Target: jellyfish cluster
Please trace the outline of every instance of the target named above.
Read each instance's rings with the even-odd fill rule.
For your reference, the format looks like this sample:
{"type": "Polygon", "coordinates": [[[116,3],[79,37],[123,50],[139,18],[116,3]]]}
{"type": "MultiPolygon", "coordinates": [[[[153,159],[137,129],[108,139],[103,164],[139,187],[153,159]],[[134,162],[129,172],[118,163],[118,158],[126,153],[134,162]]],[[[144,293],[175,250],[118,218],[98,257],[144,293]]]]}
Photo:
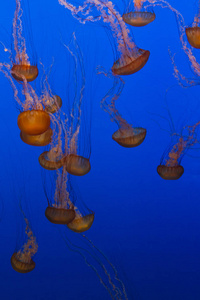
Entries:
{"type": "MultiPolygon", "coordinates": [[[[107,279],[102,278],[98,269],[88,264],[94,271],[112,299],[128,299],[124,283],[119,279],[114,265],[108,260],[103,263],[104,255],[85,234],[92,226],[95,221],[95,212],[82,203],[76,193],[76,189],[73,183],[73,176],[81,177],[87,175],[92,167],[90,159],[91,153],[91,141],[88,137],[90,133],[91,114],[88,110],[90,100],[85,96],[86,82],[84,59],[78,39],[75,32],[71,33],[71,43],[62,45],[74,64],[73,76],[75,89],[74,96],[69,99],[63,99],[53,91],[49,79],[50,75],[46,72],[42,62],[31,47],[27,47],[27,40],[24,34],[24,29],[27,25],[24,21],[23,1],[17,0],[12,26],[12,46],[11,50],[1,41],[1,51],[7,54],[7,61],[0,61],[1,76],[5,76],[13,91],[13,97],[19,114],[16,122],[20,132],[19,137],[25,144],[42,149],[36,163],[40,165],[47,204],[44,215],[49,222],[66,228],[65,242],[71,247],[67,235],[67,230],[79,234],[91,248],[97,252],[95,258],[107,279]],[[106,264],[115,274],[113,279],[107,269],[106,264]],[[45,183],[51,181],[51,188],[45,183]],[[39,93],[37,87],[39,81],[40,87],[39,93]],[[117,283],[113,282],[117,277],[117,283]]],[[[177,22],[180,43],[183,51],[193,72],[193,78],[181,73],[176,63],[176,56],[169,51],[171,62],[177,82],[183,89],[189,87],[200,84],[200,66],[197,61],[195,49],[200,49],[200,0],[197,14],[194,17],[192,25],[185,25],[184,19],[180,12],[165,0],[132,0],[128,3],[124,3],[124,12],[118,11],[114,2],[106,0],[86,0],[81,3],[64,0],[57,0],[58,4],[68,13],[81,25],[81,30],[85,31],[85,24],[98,24],[107,30],[112,36],[111,44],[113,51],[113,60],[108,71],[104,66],[96,66],[95,75],[99,78],[103,76],[112,85],[100,101],[101,108],[108,114],[111,121],[117,125],[117,130],[111,135],[116,147],[131,148],[122,151],[132,151],[134,157],[134,148],[142,145],[148,133],[146,128],[134,126],[127,121],[117,108],[117,104],[123,91],[127,76],[137,76],[137,72],[141,72],[151,58],[149,50],[144,50],[137,46],[132,34],[133,27],[140,27],[147,26],[156,20],[155,7],[160,7],[171,11],[177,22]]],[[[178,131],[173,125],[173,119],[170,131],[170,144],[165,151],[157,168],[158,175],[165,180],[178,180],[184,173],[182,159],[187,152],[198,145],[198,130],[200,123],[197,118],[196,124],[184,124],[178,131]]],[[[34,255],[38,252],[38,244],[24,207],[20,203],[20,209],[25,225],[25,240],[21,247],[14,252],[11,258],[11,265],[14,270],[20,273],[27,273],[32,271],[37,267],[33,259],[34,255]]],[[[87,261],[81,247],[73,245],[74,251],[79,253],[87,261]]],[[[87,252],[89,256],[93,257],[92,252],[87,252]]]]}

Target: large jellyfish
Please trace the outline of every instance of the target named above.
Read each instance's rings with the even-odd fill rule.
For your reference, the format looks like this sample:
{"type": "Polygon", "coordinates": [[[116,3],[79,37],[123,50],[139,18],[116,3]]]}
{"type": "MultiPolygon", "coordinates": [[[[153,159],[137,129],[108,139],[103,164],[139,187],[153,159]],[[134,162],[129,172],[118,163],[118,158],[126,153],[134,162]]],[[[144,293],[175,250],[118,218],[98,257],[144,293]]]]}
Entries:
{"type": "Polygon", "coordinates": [[[143,7],[143,3],[147,1],[145,0],[131,0],[126,8],[126,12],[122,15],[124,22],[135,27],[140,27],[145,26],[154,21],[156,16],[154,12],[148,8],[149,9],[144,9],[143,7]]]}
{"type": "MultiPolygon", "coordinates": [[[[23,35],[23,24],[22,20],[23,12],[21,2],[21,0],[16,0],[16,8],[13,21],[13,39],[14,57],[12,58],[11,56],[13,66],[11,70],[13,78],[14,78],[19,81],[23,81],[23,77],[25,77],[28,83],[36,79],[38,75],[38,70],[37,65],[34,64],[34,55],[32,55],[33,62],[31,62],[29,57],[27,53],[27,49],[25,37],[23,35]]],[[[33,45],[30,46],[33,47],[33,45]]],[[[30,29],[29,32],[30,34],[30,29]]]]}
{"type": "Polygon", "coordinates": [[[82,6],[76,7],[65,0],[59,0],[59,3],[71,11],[72,15],[81,23],[92,22],[103,20],[103,22],[109,25],[113,34],[113,36],[116,41],[116,43],[118,54],[114,63],[112,67],[112,71],[114,75],[129,75],[134,73],[142,69],[148,60],[150,53],[148,50],[144,50],[137,47],[132,38],[130,32],[118,11],[115,9],[114,5],[111,1],[103,0],[86,0],[82,6]]]}
{"type": "Polygon", "coordinates": [[[16,86],[12,78],[11,74],[12,72],[9,64],[4,63],[0,63],[0,70],[9,81],[14,93],[14,98],[20,112],[17,121],[18,126],[21,131],[21,139],[26,143],[32,145],[39,146],[43,146],[49,144],[51,140],[52,132],[50,128],[50,123],[51,121],[50,114],[46,112],[43,103],[44,101],[43,96],[38,96],[33,87],[29,84],[23,75],[23,80],[22,85],[16,86]]]}
{"type": "Polygon", "coordinates": [[[139,146],[144,140],[146,136],[146,129],[145,129],[141,127],[134,127],[130,124],[123,118],[119,112],[116,107],[116,101],[120,96],[122,92],[124,85],[124,81],[119,77],[113,76],[112,72],[107,72],[103,69],[99,67],[98,72],[99,74],[103,74],[107,77],[113,79],[113,85],[112,87],[103,98],[101,101],[101,105],[104,110],[104,111],[108,113],[111,119],[111,121],[114,121],[117,125],[119,129],[115,132],[113,133],[112,138],[115,141],[120,145],[127,148],[130,148],[139,146]]]}
{"type": "Polygon", "coordinates": [[[11,265],[15,271],[19,272],[20,273],[27,273],[31,271],[35,268],[35,263],[32,258],[36,254],[38,249],[38,245],[36,241],[36,237],[34,235],[32,231],[28,220],[24,214],[23,212],[24,218],[24,220],[26,224],[25,232],[27,239],[27,240],[22,247],[22,248],[15,252],[13,254],[11,258],[11,265]]]}

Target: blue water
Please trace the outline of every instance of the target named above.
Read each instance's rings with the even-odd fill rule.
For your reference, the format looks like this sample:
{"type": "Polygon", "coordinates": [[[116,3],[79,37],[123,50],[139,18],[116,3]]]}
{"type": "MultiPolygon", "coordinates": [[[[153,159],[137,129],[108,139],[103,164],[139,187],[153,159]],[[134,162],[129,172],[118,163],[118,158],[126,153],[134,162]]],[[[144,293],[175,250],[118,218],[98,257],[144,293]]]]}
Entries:
{"type": "MultiPolygon", "coordinates": [[[[29,2],[30,19],[26,14],[33,38],[29,42],[34,41],[38,65],[41,71],[40,60],[47,69],[53,62],[53,70],[49,80],[53,89],[65,102],[67,91],[71,84],[69,79],[73,72],[73,65],[62,43],[69,44],[74,31],[83,54],[86,73],[88,116],[92,115],[91,132],[91,171],[85,176],[74,179],[81,199],[95,212],[95,222],[86,235],[109,259],[116,268],[120,279],[125,283],[128,299],[159,300],[200,300],[200,220],[199,183],[200,153],[198,149],[187,152],[182,161],[185,171],[183,176],[177,181],[166,181],[160,178],[156,171],[163,153],[170,142],[169,111],[177,131],[186,125],[192,125],[199,120],[199,86],[182,89],[173,75],[173,69],[168,50],[175,54],[177,66],[186,77],[193,77],[186,55],[181,48],[176,20],[173,13],[167,9],[155,8],[156,20],[147,27],[130,29],[138,46],[151,52],[149,60],[144,69],[133,75],[124,77],[125,87],[116,105],[123,117],[130,123],[147,129],[146,140],[136,148],[122,148],[110,138],[117,127],[100,107],[100,101],[112,85],[112,80],[95,74],[95,69],[99,64],[108,70],[113,66],[113,55],[108,35],[101,24],[80,25],[65,8],[60,6],[57,0],[44,1],[34,0],[29,2]],[[166,97],[166,89],[170,89],[166,97]]],[[[49,223],[44,214],[47,204],[43,187],[43,174],[37,159],[43,149],[26,145],[20,139],[17,124],[18,113],[13,96],[13,92],[7,79],[0,73],[0,96],[1,100],[0,121],[1,134],[0,215],[1,256],[0,271],[0,300],[34,299],[101,300],[111,299],[93,270],[86,265],[83,258],[77,253],[71,252],[63,239],[63,235],[78,244],[77,235],[64,228],[49,223]],[[14,251],[23,244],[24,221],[19,209],[19,201],[23,202],[23,208],[29,219],[39,245],[38,252],[34,258],[36,269],[28,274],[19,274],[12,269],[10,259],[14,251]]],[[[12,23],[15,7],[15,1],[8,0],[1,3],[0,17],[1,41],[10,47],[12,38],[12,23]]],[[[191,24],[197,8],[194,0],[190,1],[169,1],[176,8],[183,14],[186,24],[191,24]]],[[[8,57],[1,47],[1,62],[8,62],[8,57]]],[[[116,0],[115,3],[122,14],[124,9],[123,2],[116,0]]],[[[40,91],[40,76],[37,83],[33,83],[33,87],[40,91]]],[[[194,50],[195,56],[199,58],[198,50],[194,50]]]]}

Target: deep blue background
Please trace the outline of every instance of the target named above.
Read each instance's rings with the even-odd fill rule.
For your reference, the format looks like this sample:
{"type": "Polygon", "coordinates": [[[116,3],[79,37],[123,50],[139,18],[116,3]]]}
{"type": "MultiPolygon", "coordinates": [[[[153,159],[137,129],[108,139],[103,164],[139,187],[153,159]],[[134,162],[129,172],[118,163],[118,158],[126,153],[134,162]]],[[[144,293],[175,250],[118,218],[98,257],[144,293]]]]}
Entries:
{"type": "MultiPolygon", "coordinates": [[[[168,125],[161,117],[169,118],[165,108],[165,90],[174,86],[167,95],[168,106],[178,131],[181,124],[193,124],[200,119],[199,109],[199,86],[181,90],[173,76],[173,69],[168,53],[168,46],[176,56],[176,63],[187,77],[191,76],[187,58],[181,49],[176,22],[173,13],[165,9],[155,8],[156,20],[146,27],[131,29],[138,46],[151,52],[149,61],[141,71],[124,79],[126,84],[117,106],[127,120],[135,126],[147,127],[147,136],[143,144],[136,148],[128,149],[121,147],[112,140],[111,135],[118,128],[109,119],[108,115],[100,108],[100,101],[112,84],[110,80],[92,73],[97,65],[101,65],[108,69],[113,65],[113,56],[108,38],[103,28],[97,24],[81,26],[72,17],[68,11],[59,5],[58,1],[36,0],[29,2],[34,43],[38,58],[47,68],[51,63],[54,56],[55,72],[50,80],[54,90],[65,102],[68,74],[72,72],[65,56],[61,40],[68,44],[75,29],[77,39],[84,55],[87,88],[91,89],[89,102],[92,108],[91,143],[92,147],[91,162],[92,168],[89,174],[76,180],[82,199],[95,213],[95,221],[87,235],[110,259],[117,269],[127,288],[129,299],[160,300],[181,299],[179,300],[200,299],[200,220],[199,181],[200,153],[196,151],[191,153],[195,158],[184,156],[182,163],[186,171],[179,181],[165,181],[158,176],[156,169],[163,152],[170,142],[170,134],[168,125]]],[[[17,126],[17,113],[12,90],[4,76],[0,73],[0,90],[1,108],[0,112],[1,154],[0,192],[1,214],[0,232],[1,240],[0,299],[65,299],[72,300],[79,299],[100,300],[110,298],[91,269],[87,267],[81,257],[69,251],[60,235],[56,225],[50,224],[43,214],[47,205],[42,185],[41,168],[36,160],[43,150],[23,144],[19,137],[19,130],[17,126]],[[36,269],[27,275],[15,273],[10,264],[10,258],[19,242],[18,237],[24,221],[19,215],[18,200],[22,200],[39,244],[38,252],[35,257],[36,269]]],[[[9,48],[11,39],[11,26],[15,8],[15,0],[2,1],[0,11],[1,39],[9,48]]],[[[196,7],[194,1],[181,0],[169,2],[183,14],[186,24],[192,23],[196,7]]],[[[1,48],[1,61],[8,59],[1,48]]],[[[123,3],[117,0],[117,4],[123,13],[123,3]]]]}

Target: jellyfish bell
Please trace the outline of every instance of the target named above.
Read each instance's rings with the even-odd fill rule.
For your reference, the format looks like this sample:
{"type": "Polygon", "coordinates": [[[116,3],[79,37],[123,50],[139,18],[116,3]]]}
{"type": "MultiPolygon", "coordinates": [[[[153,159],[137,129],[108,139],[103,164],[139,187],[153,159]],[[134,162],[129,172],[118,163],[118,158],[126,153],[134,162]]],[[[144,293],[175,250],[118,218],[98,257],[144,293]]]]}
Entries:
{"type": "Polygon", "coordinates": [[[180,165],[175,166],[171,166],[159,165],[157,168],[157,172],[160,176],[162,178],[166,180],[176,180],[180,178],[183,174],[184,172],[184,168],[180,165]]]}
{"type": "Polygon", "coordinates": [[[127,55],[123,55],[113,64],[112,71],[114,75],[130,75],[135,73],[142,69],[144,67],[148,60],[149,59],[150,51],[141,49],[139,49],[137,55],[133,55],[133,57],[131,57],[127,55]]]}
{"type": "Polygon", "coordinates": [[[47,113],[51,113],[53,114],[57,112],[62,106],[62,99],[57,95],[53,95],[55,96],[48,98],[50,99],[45,100],[45,110],[47,113]]]}
{"type": "Polygon", "coordinates": [[[14,79],[18,81],[23,81],[24,79],[25,78],[27,82],[29,82],[33,81],[37,78],[38,74],[38,70],[37,66],[33,65],[19,64],[14,64],[11,70],[11,73],[14,79]]]}
{"type": "Polygon", "coordinates": [[[39,135],[47,131],[50,126],[50,117],[48,113],[42,110],[26,110],[28,111],[21,112],[18,117],[17,123],[20,130],[26,134],[31,135],[39,135]]]}
{"type": "Polygon", "coordinates": [[[49,150],[51,151],[46,151],[42,153],[39,157],[39,162],[41,166],[45,169],[50,170],[56,170],[61,168],[64,164],[64,162],[65,158],[60,155],[57,151],[55,151],[49,150]]]}
{"type": "Polygon", "coordinates": [[[200,49],[200,27],[198,26],[192,26],[194,27],[189,27],[185,28],[186,35],[189,43],[191,46],[197,49],[200,49]]]}
{"type": "Polygon", "coordinates": [[[118,129],[117,131],[113,133],[112,138],[115,141],[120,145],[124,147],[130,148],[139,146],[144,140],[146,136],[146,129],[145,129],[141,127],[137,127],[133,128],[123,129],[118,129]]]}
{"type": "Polygon", "coordinates": [[[44,133],[37,135],[29,135],[21,131],[20,133],[20,137],[23,142],[29,145],[36,146],[45,146],[51,143],[51,141],[53,133],[52,129],[49,127],[44,133]]]}
{"type": "Polygon", "coordinates": [[[147,25],[155,20],[156,16],[154,12],[148,11],[134,11],[130,12],[123,14],[122,19],[123,17],[124,22],[132,26],[137,27],[142,27],[147,25]]]}
{"type": "Polygon", "coordinates": [[[85,158],[85,157],[73,154],[70,154],[66,156],[65,163],[65,168],[68,173],[77,176],[81,176],[85,175],[90,171],[91,167],[89,159],[85,158]]]}
{"type": "Polygon", "coordinates": [[[25,261],[25,262],[20,259],[20,255],[17,252],[13,253],[13,254],[11,258],[11,265],[14,270],[20,273],[27,273],[32,271],[35,267],[35,262],[31,259],[27,261],[25,261]]]}
{"type": "Polygon", "coordinates": [[[74,209],[69,209],[53,207],[48,206],[45,211],[45,215],[48,220],[52,223],[57,224],[61,224],[66,225],[71,222],[72,222],[75,217],[75,213],[74,209]]]}
{"type": "Polygon", "coordinates": [[[67,223],[67,227],[71,230],[75,232],[80,233],[84,232],[90,229],[93,223],[94,219],[94,213],[93,213],[82,216],[76,216],[73,221],[68,224],[67,223]]]}

